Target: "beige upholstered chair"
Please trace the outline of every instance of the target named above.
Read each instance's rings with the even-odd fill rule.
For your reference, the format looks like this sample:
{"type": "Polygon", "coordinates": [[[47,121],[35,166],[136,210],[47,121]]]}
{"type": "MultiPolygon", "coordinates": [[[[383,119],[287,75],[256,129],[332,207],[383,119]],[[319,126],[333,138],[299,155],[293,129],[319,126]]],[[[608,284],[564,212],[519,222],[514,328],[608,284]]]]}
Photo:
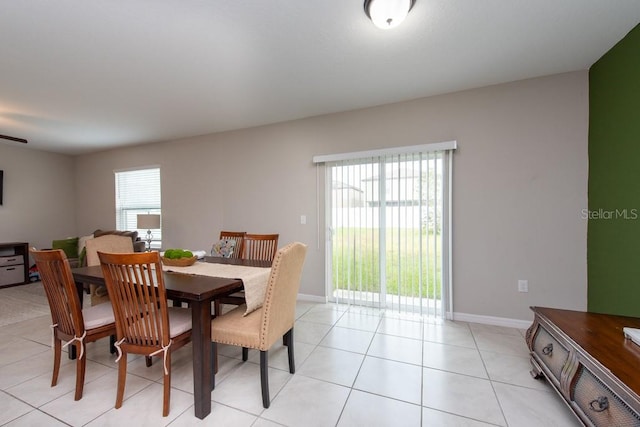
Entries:
{"type": "Polygon", "coordinates": [[[118,351],[118,384],[115,408],[120,408],[123,401],[127,368],[127,357],[129,353],[147,356],[158,356],[162,358],[164,370],[164,382],[163,416],[168,416],[170,405],[171,371],[171,353],[191,341],[192,318],[190,308],[168,307],[162,269],[158,251],[140,253],[120,254],[99,252],[103,273],[115,315],[117,338],[116,347],[118,351]]]}
{"type": "MultiPolygon", "coordinates": [[[[132,239],[127,236],[107,234],[86,241],[86,248],[87,266],[94,266],[100,265],[100,261],[98,255],[98,251],[112,253],[133,253],[134,249],[132,239]]],[[[107,292],[106,287],[90,284],[91,305],[93,306],[110,300],[107,292]]]]}
{"type": "Polygon", "coordinates": [[[246,307],[242,305],[225,314],[213,319],[211,324],[212,350],[214,357],[214,364],[217,363],[217,348],[216,343],[228,344],[243,347],[243,361],[248,359],[248,348],[260,350],[260,363],[262,396],[264,408],[268,408],[270,404],[268,381],[268,351],[276,341],[282,337],[288,349],[289,369],[291,374],[295,373],[293,330],[295,315],[296,300],[299,288],[302,269],[306,253],[306,245],[297,242],[287,245],[278,251],[273,262],[270,276],[267,286],[264,303],[262,307],[244,316],[246,307]]]}
{"type": "Polygon", "coordinates": [[[86,365],[86,352],[83,348],[85,344],[116,333],[113,310],[110,304],[103,304],[82,309],[68,260],[62,250],[39,251],[32,249],[31,254],[36,262],[49,304],[51,310],[54,351],[54,366],[51,387],[56,386],[61,359],[62,341],[66,341],[65,346],[72,345],[76,347],[76,375],[75,400],[82,399],[86,365]]]}

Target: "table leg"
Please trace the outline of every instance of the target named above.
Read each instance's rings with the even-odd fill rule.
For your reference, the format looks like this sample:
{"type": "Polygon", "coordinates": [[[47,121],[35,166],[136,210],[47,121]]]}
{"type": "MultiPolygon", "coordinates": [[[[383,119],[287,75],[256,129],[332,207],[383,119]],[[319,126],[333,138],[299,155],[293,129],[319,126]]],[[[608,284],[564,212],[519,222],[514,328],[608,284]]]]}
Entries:
{"type": "Polygon", "coordinates": [[[204,419],[211,411],[211,303],[210,299],[205,301],[191,301],[192,317],[192,338],[193,360],[194,388],[194,396],[195,414],[197,418],[204,419]]]}

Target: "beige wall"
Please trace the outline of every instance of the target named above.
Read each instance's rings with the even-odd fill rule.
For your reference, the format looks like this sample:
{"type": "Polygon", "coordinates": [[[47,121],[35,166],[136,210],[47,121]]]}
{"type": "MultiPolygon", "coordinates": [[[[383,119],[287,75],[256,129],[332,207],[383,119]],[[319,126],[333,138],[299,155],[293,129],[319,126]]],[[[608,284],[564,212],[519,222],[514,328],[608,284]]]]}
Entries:
{"type": "Polygon", "coordinates": [[[39,248],[50,248],[52,240],[76,235],[75,163],[72,157],[30,149],[19,144],[7,141],[0,143],[0,169],[4,170],[4,187],[3,204],[0,208],[0,242],[26,242],[39,248]]]}
{"type": "Polygon", "coordinates": [[[314,155],[456,140],[459,147],[454,157],[453,190],[453,247],[454,311],[459,319],[480,321],[495,318],[527,320],[532,318],[528,306],[538,305],[586,309],[586,223],[579,216],[587,201],[587,156],[588,84],[586,71],[512,83],[362,110],[305,119],[268,126],[81,156],[76,159],[78,231],[89,232],[98,227],[114,227],[113,170],[159,164],[162,171],[163,223],[164,247],[183,247],[208,250],[221,229],[280,233],[282,245],[297,239],[310,245],[300,293],[318,296],[324,295],[324,232],[318,233],[318,212],[316,188],[316,170],[311,161],[314,155]],[[517,279],[529,279],[529,293],[517,293],[517,279]],[[308,215],[307,225],[300,225],[300,214],[308,215]]]}

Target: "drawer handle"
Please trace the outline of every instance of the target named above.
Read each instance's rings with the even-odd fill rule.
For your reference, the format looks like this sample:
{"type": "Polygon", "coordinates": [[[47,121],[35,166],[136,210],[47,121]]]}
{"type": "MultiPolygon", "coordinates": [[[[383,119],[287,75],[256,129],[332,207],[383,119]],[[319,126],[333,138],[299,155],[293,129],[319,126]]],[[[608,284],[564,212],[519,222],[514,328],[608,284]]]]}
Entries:
{"type": "Polygon", "coordinates": [[[542,349],[542,353],[545,355],[549,356],[552,354],[553,350],[553,345],[554,344],[550,343],[542,349]]]}
{"type": "Polygon", "coordinates": [[[593,400],[589,403],[590,409],[596,412],[602,412],[609,408],[608,398],[605,396],[601,396],[596,399],[593,400]]]}

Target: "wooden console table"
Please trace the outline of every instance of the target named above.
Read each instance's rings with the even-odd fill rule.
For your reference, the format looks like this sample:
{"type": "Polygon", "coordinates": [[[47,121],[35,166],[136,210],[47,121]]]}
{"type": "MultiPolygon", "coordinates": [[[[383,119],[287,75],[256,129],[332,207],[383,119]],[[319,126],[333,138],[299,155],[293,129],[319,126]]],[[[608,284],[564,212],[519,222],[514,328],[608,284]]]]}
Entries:
{"type": "Polygon", "coordinates": [[[29,283],[29,260],[28,243],[22,242],[12,242],[8,243],[0,243],[0,288],[24,284],[29,283]]]}
{"type": "Polygon", "coordinates": [[[536,379],[544,376],[583,423],[588,426],[640,426],[640,347],[624,337],[623,327],[640,328],[640,318],[627,317],[538,307],[531,307],[535,314],[534,323],[527,331],[526,338],[531,353],[532,373],[536,379]]]}

